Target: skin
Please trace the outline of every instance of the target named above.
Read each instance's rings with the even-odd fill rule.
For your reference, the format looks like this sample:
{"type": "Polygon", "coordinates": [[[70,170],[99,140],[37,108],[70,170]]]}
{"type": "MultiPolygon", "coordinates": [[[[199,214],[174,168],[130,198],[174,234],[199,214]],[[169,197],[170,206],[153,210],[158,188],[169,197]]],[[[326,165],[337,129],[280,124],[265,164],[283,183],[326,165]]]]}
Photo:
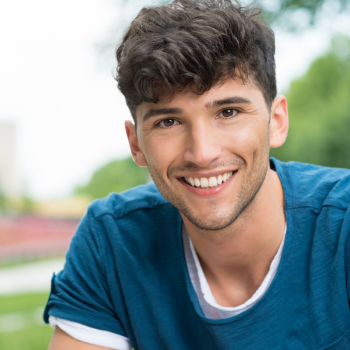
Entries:
{"type": "MultiPolygon", "coordinates": [[[[164,98],[157,103],[142,103],[136,110],[137,127],[130,121],[125,122],[126,131],[134,161],[140,166],[148,166],[153,180],[164,197],[178,209],[196,250],[211,291],[218,304],[231,307],[240,305],[249,299],[261,284],[282,241],[286,223],[284,213],[284,202],[283,189],[277,173],[270,169],[268,160],[270,147],[280,147],[285,141],[288,130],[288,114],[286,98],[282,95],[275,99],[270,109],[266,104],[262,92],[252,83],[243,84],[237,80],[230,80],[200,95],[185,91],[177,93],[172,99],[164,98]],[[217,189],[205,190],[194,190],[182,180],[186,176],[209,177],[229,171],[235,172],[231,179],[217,189]]],[[[48,350],[72,349],[81,350],[96,350],[105,348],[81,342],[71,337],[57,327],[48,350]]]]}
{"type": "Polygon", "coordinates": [[[110,348],[102,347],[82,342],[70,336],[59,328],[60,327],[56,327],[48,349],[49,350],[113,350],[110,348]]]}
{"type": "Polygon", "coordinates": [[[284,202],[282,185],[276,173],[270,169],[268,160],[270,147],[279,147],[284,143],[288,130],[288,114],[286,98],[282,96],[276,98],[269,109],[260,90],[252,82],[244,84],[237,80],[230,80],[222,84],[215,86],[204,94],[197,95],[189,91],[179,92],[171,99],[163,98],[157,103],[143,103],[136,109],[137,128],[128,120],[125,125],[131,151],[135,162],[140,166],[148,166],[153,180],[164,197],[178,209],[198,254],[204,272],[216,301],[223,306],[237,306],[248,300],[261,284],[269,269],[270,264],[282,241],[285,228],[284,202]],[[220,191],[198,190],[207,193],[194,193],[189,185],[184,184],[183,177],[191,176],[204,177],[221,174],[230,171],[235,171],[234,175],[220,191]],[[221,103],[228,98],[231,102],[221,103]]]}

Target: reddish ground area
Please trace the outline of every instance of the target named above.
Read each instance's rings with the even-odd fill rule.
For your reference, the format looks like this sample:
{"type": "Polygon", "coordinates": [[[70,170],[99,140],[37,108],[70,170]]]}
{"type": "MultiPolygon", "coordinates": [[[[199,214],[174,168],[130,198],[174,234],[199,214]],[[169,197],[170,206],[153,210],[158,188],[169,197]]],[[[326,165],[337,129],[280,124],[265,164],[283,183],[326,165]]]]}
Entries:
{"type": "Polygon", "coordinates": [[[31,216],[0,216],[0,262],[2,262],[45,257],[63,254],[67,251],[71,240],[79,223],[78,219],[65,219],[47,218],[31,216]]]}

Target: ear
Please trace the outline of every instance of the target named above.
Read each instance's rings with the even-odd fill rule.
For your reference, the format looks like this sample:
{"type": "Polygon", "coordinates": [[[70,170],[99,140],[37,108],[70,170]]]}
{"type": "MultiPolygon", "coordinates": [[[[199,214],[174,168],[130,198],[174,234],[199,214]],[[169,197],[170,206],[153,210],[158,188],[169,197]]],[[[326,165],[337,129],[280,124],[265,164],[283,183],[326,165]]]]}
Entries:
{"type": "Polygon", "coordinates": [[[136,133],[135,126],[131,121],[127,120],[126,122],[125,120],[125,128],[132,156],[136,164],[142,167],[148,166],[147,165],[144,156],[139,145],[136,133]]]}
{"type": "Polygon", "coordinates": [[[288,131],[289,124],[288,111],[287,101],[285,96],[281,95],[276,98],[272,104],[271,109],[271,117],[270,140],[270,147],[275,148],[279,147],[283,145],[286,139],[288,131]]]}

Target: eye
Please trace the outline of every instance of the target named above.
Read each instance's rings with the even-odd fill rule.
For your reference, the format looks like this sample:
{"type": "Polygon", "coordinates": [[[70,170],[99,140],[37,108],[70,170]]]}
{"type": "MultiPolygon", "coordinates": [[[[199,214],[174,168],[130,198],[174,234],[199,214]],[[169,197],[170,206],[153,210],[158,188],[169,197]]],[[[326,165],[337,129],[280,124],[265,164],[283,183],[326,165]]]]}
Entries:
{"type": "Polygon", "coordinates": [[[157,124],[157,126],[161,127],[162,128],[168,128],[178,124],[180,123],[178,121],[174,119],[168,118],[169,119],[164,119],[157,124]]]}
{"type": "Polygon", "coordinates": [[[235,116],[238,112],[237,110],[229,108],[230,109],[225,109],[221,111],[221,112],[218,116],[218,117],[222,117],[226,119],[229,119],[235,116]]]}

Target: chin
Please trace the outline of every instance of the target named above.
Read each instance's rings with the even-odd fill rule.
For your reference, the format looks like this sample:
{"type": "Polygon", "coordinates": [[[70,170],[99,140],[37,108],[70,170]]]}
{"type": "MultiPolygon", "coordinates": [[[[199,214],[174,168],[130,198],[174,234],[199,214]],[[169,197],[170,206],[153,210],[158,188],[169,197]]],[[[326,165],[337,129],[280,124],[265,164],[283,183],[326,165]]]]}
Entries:
{"type": "Polygon", "coordinates": [[[208,214],[196,215],[188,211],[182,211],[182,213],[193,225],[202,230],[207,231],[219,231],[224,229],[231,225],[235,221],[238,216],[234,214],[232,215],[212,215],[208,214]]]}

